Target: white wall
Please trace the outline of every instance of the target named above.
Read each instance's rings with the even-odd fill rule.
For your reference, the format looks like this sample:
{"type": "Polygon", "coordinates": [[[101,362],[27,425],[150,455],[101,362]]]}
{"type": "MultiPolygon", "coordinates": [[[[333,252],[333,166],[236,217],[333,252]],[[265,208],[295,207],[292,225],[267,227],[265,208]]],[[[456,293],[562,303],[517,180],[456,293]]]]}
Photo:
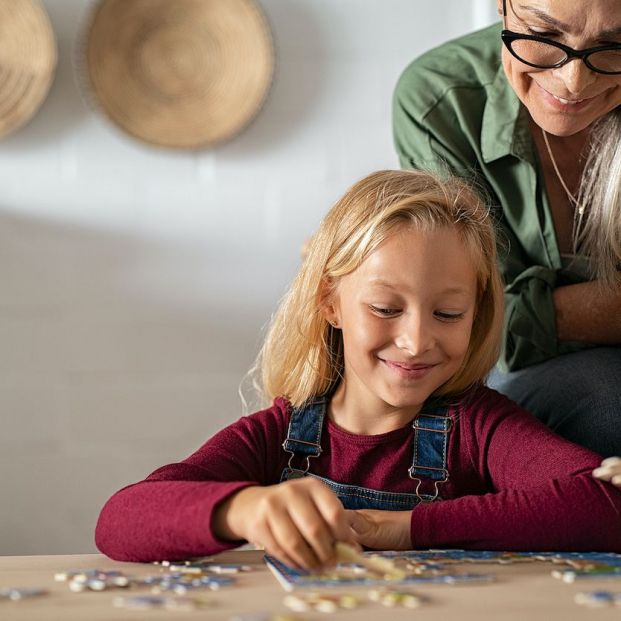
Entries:
{"type": "Polygon", "coordinates": [[[45,0],[59,43],[59,70],[49,98],[31,124],[0,144],[0,554],[93,552],[92,533],[98,510],[111,493],[163,464],[183,458],[216,430],[242,414],[237,388],[257,349],[262,328],[298,264],[300,246],[329,207],[348,185],[371,170],[397,166],[390,131],[390,97],[396,79],[407,63],[425,49],[494,20],[494,0],[261,0],[275,37],[278,60],[275,82],[266,106],[248,130],[228,144],[200,153],[178,153],[150,148],[124,136],[83,103],[72,70],[88,2],[81,0],[45,0]]]}

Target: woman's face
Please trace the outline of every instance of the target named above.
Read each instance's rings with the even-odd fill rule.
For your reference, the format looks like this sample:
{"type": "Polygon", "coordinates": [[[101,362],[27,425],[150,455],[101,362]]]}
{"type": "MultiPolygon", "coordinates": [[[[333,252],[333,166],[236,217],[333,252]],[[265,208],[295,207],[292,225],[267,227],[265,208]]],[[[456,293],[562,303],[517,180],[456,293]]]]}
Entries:
{"type": "MultiPolygon", "coordinates": [[[[537,125],[553,135],[562,136],[573,135],[588,127],[595,121],[621,104],[621,75],[605,75],[593,72],[579,59],[575,59],[558,68],[548,69],[537,69],[520,62],[503,45],[502,56],[503,66],[509,82],[537,125]]],[[[515,32],[543,36],[579,50],[614,43],[621,43],[621,0],[507,0],[506,28],[515,32]]],[[[502,0],[499,0],[499,9],[502,15],[502,0]]]]}

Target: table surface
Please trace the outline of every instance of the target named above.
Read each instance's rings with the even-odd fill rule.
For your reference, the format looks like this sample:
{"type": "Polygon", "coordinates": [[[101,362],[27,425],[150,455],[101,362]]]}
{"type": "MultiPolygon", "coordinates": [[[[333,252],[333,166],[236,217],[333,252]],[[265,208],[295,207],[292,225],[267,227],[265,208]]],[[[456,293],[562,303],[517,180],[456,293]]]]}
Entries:
{"type": "MultiPolygon", "coordinates": [[[[19,601],[0,601],[0,618],[4,621],[23,620],[72,621],[164,619],[168,620],[202,618],[227,621],[238,614],[263,611],[273,614],[291,614],[283,604],[285,592],[262,561],[263,552],[253,550],[233,550],[217,557],[218,562],[250,564],[254,570],[236,575],[237,585],[204,593],[211,602],[208,608],[189,612],[158,610],[137,611],[113,607],[114,598],[129,592],[122,589],[76,593],[70,591],[66,583],[55,582],[54,573],[65,570],[97,568],[107,570],[115,569],[134,576],[158,574],[159,569],[149,564],[118,563],[98,554],[75,555],[0,557],[0,587],[41,587],[49,590],[49,594],[35,599],[19,601]]],[[[468,571],[493,574],[497,579],[492,583],[460,585],[413,585],[407,589],[428,597],[430,601],[417,610],[402,608],[388,608],[366,600],[367,587],[323,590],[332,593],[356,593],[365,598],[357,610],[343,610],[328,616],[359,621],[377,620],[377,614],[388,613],[393,621],[401,619],[442,620],[459,617],[460,621],[478,621],[482,619],[566,621],[580,619],[619,619],[619,609],[612,607],[595,610],[574,604],[574,595],[581,591],[602,590],[621,591],[621,580],[590,579],[569,585],[552,577],[550,563],[536,562],[506,565],[468,564],[468,571]]],[[[309,620],[326,619],[325,612],[297,613],[296,618],[309,620]]],[[[131,594],[147,594],[146,589],[132,590],[131,594]]]]}

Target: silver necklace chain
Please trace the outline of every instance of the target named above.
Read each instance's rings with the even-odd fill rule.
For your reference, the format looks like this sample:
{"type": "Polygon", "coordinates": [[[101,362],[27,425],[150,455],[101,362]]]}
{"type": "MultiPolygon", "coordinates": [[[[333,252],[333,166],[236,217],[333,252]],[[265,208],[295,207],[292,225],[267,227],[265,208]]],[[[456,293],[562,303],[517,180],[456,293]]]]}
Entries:
{"type": "Polygon", "coordinates": [[[541,128],[545,144],[552,164],[557,177],[574,208],[580,217],[582,217],[584,213],[584,205],[580,204],[572,192],[570,191],[561,174],[559,168],[555,159],[545,130],[541,128]]]}

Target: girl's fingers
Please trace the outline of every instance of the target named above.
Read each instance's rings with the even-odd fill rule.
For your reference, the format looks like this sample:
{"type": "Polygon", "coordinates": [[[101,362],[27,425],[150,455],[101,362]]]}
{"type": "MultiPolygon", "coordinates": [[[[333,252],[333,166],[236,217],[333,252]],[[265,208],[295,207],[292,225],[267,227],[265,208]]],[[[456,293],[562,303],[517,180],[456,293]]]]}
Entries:
{"type": "Polygon", "coordinates": [[[594,470],[592,474],[596,478],[601,480],[608,481],[621,488],[621,458],[616,456],[604,459],[599,467],[594,470]]]}
{"type": "Polygon", "coordinates": [[[311,498],[309,498],[307,503],[301,505],[299,504],[291,508],[291,517],[293,521],[318,560],[321,565],[325,565],[334,560],[334,544],[335,540],[329,526],[326,522],[311,498]]]}
{"type": "Polygon", "coordinates": [[[325,485],[321,484],[314,493],[314,497],[316,505],[328,528],[331,536],[331,547],[337,541],[354,543],[354,538],[350,527],[345,510],[336,495],[325,485]]]}
{"type": "Polygon", "coordinates": [[[346,512],[349,525],[356,535],[363,537],[369,534],[371,529],[371,523],[364,515],[358,511],[354,510],[351,510],[346,512]]]}
{"type": "Polygon", "coordinates": [[[602,467],[597,467],[592,473],[593,477],[603,480],[609,480],[614,475],[610,469],[602,467]]]}
{"type": "Polygon", "coordinates": [[[271,517],[270,524],[270,529],[274,537],[276,543],[285,554],[294,561],[295,566],[307,569],[315,569],[320,567],[321,563],[318,557],[288,513],[278,512],[271,517]]]}
{"type": "Polygon", "coordinates": [[[258,538],[260,543],[268,554],[277,558],[282,562],[292,567],[300,567],[285,551],[276,540],[268,523],[266,523],[262,529],[258,538]]]}

